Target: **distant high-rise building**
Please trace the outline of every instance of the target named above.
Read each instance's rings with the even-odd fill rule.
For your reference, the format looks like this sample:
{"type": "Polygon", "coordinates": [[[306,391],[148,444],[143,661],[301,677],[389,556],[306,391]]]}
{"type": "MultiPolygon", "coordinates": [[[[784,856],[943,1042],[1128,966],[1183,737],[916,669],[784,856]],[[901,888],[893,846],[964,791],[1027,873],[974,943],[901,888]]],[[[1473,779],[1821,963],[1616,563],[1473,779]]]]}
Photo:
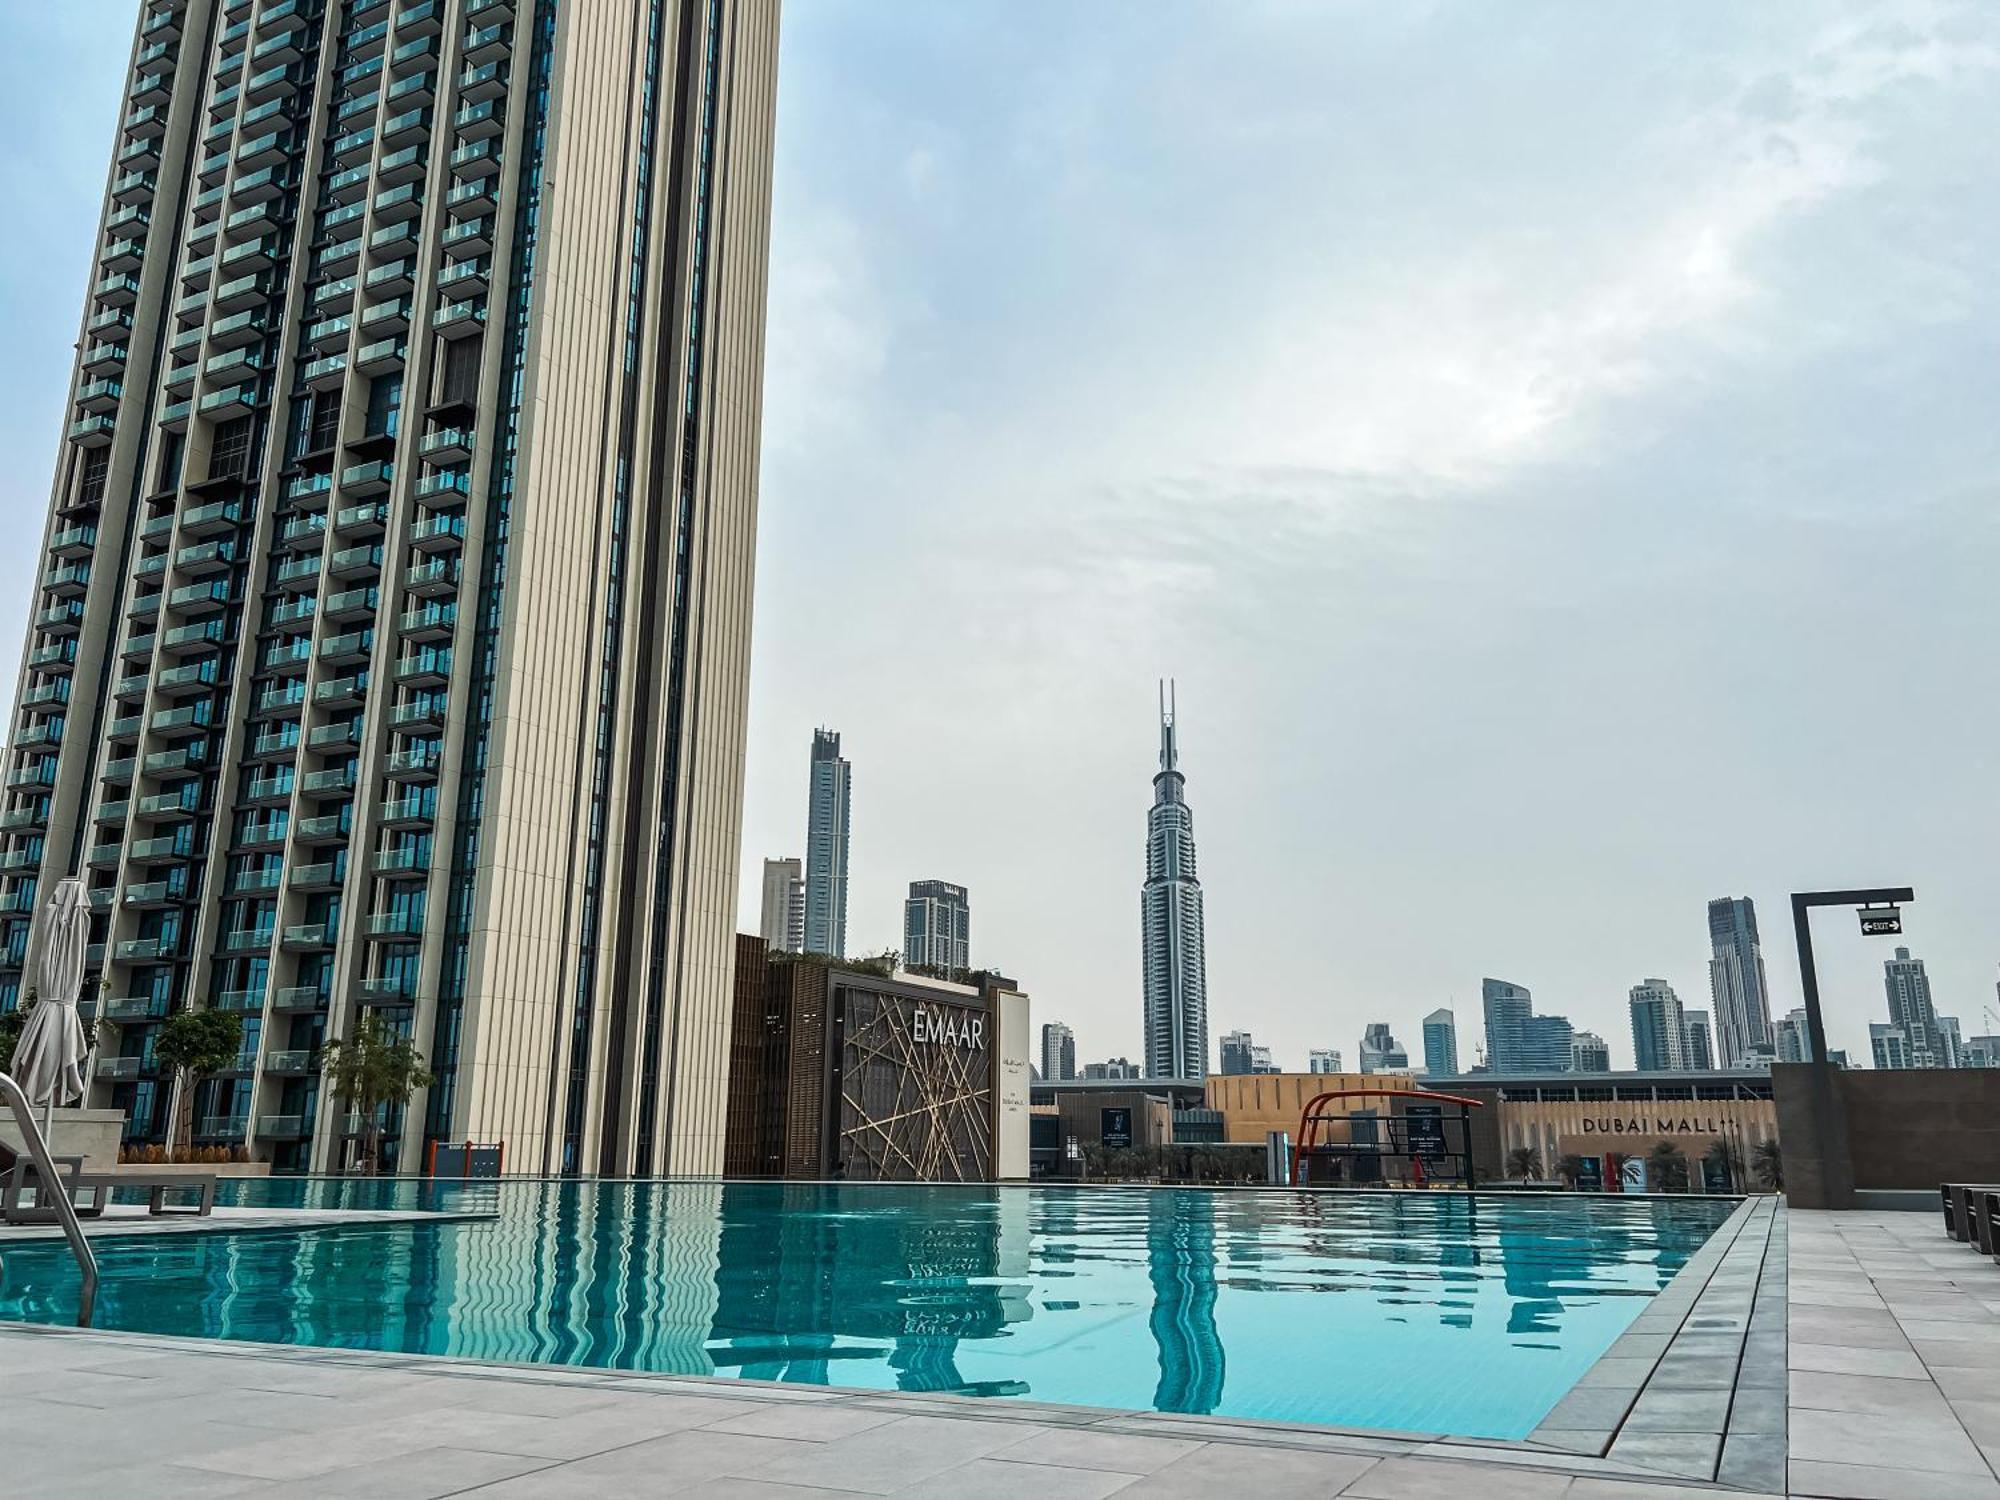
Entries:
{"type": "Polygon", "coordinates": [[[1407,1070],[1409,1066],[1407,1051],[1393,1035],[1387,1022],[1378,1022],[1367,1025],[1360,1046],[1360,1071],[1365,1074],[1383,1073],[1407,1070]]]}
{"type": "Polygon", "coordinates": [[[1871,1023],[1869,1028],[1874,1067],[1878,1069],[1908,1069],[1914,1066],[1907,1034],[1902,1027],[1894,1024],[1871,1023]]]}
{"type": "Polygon", "coordinates": [[[1631,989],[1629,997],[1635,1064],[1639,1071],[1682,1071],[1686,1069],[1686,1025],[1681,1003],[1671,985],[1665,979],[1649,978],[1631,989]]]}
{"type": "Polygon", "coordinates": [[[1531,993],[1526,987],[1493,978],[1484,978],[1482,982],[1482,1002],[1486,1037],[1487,1065],[1495,1073],[1513,1073],[1529,1071],[1527,1024],[1533,1013],[1531,993]]]}
{"type": "Polygon", "coordinates": [[[1938,1015],[1937,1022],[1942,1054],[1944,1058],[1943,1066],[1949,1068],[1959,1068],[1967,1065],[1964,1059],[1964,1040],[1960,1023],[1957,1017],[1938,1015]]]}
{"type": "Polygon", "coordinates": [[[1455,1018],[1454,1011],[1442,1007],[1425,1016],[1422,1022],[1422,1037],[1426,1075],[1433,1077],[1455,1077],[1459,1072],[1455,1018]]]}
{"type": "Polygon", "coordinates": [[[1783,1063],[1800,1063],[1812,1060],[1809,1025],[1806,1011],[1801,1007],[1790,1011],[1785,1017],[1775,1020],[1773,1024],[1774,1046],[1774,1060],[1783,1063]]]}
{"type": "Polygon", "coordinates": [[[810,767],[808,828],[804,894],[804,951],[845,957],[851,798],[851,766],[841,755],[840,734],[823,728],[815,730],[810,767]]]}
{"type": "Polygon", "coordinates": [[[1276,1071],[1269,1047],[1255,1044],[1251,1032],[1240,1030],[1224,1034],[1220,1043],[1218,1072],[1227,1075],[1271,1074],[1276,1071]]]}
{"type": "Polygon", "coordinates": [[[1121,1056],[1104,1061],[1086,1064],[1083,1069],[1083,1077],[1087,1080],[1135,1080],[1141,1077],[1140,1066],[1121,1056]]]}
{"type": "MultiPolygon", "coordinates": [[[[777,0],[662,6],[403,0],[150,0],[88,7],[89,26],[134,17],[70,383],[33,392],[65,413],[44,531],[10,495],[7,551],[30,598],[0,788],[0,1012],[14,1010],[42,957],[29,927],[61,877],[82,876],[90,918],[85,995],[106,997],[88,1105],[118,1110],[135,1148],[166,1143],[180,1095],[195,1145],[297,1172],[338,1171],[351,1142],[350,1103],[318,1080],[320,1046],[371,1017],[421,1052],[433,1081],[383,1109],[382,1165],[414,1172],[437,1141],[506,1140],[508,1169],[537,1174],[716,1175],[723,1163],[753,590],[779,12],[777,0]],[[156,1057],[160,1027],[192,1008],[241,1018],[242,1064],[181,1089],[156,1057]]],[[[17,199],[16,234],[33,243],[54,226],[17,199]]],[[[69,264],[69,245],[37,242],[31,252],[69,264]]],[[[14,14],[85,15],[58,3],[14,14]]]]}
{"type": "Polygon", "coordinates": [[[1747,1058],[1755,1045],[1772,1043],[1768,982],[1760,945],[1754,904],[1749,897],[1712,899],[1707,906],[1713,957],[1709,968],[1714,1025],[1714,1063],[1721,1068],[1734,1068],[1747,1058]]]}
{"type": "Polygon", "coordinates": [[[802,862],[797,858],[767,859],[763,863],[762,900],[760,938],[772,951],[800,952],[803,947],[804,921],[804,887],[802,862]]]}
{"type": "MultiPolygon", "coordinates": [[[[1715,1068],[1715,1054],[1709,1013],[1701,1010],[1683,1010],[1684,1043],[1683,1048],[1684,1065],[1690,1070],[1707,1071],[1715,1068]]],[[[1762,1044],[1753,1044],[1750,1055],[1762,1044]]]]}
{"type": "Polygon", "coordinates": [[[1177,718],[1169,687],[1162,684],[1160,769],[1153,779],[1154,797],[1148,819],[1147,872],[1142,891],[1143,992],[1146,1077],[1199,1079],[1208,1073],[1205,932],[1202,889],[1198,877],[1191,811],[1184,798],[1184,776],[1178,771],[1177,718]]]}
{"type": "Polygon", "coordinates": [[[1309,1050],[1309,1072],[1313,1074],[1336,1074],[1342,1072],[1342,1054],[1339,1049],[1318,1048],[1309,1050]]]}
{"type": "Polygon", "coordinates": [[[1523,1028],[1524,1072],[1567,1072],[1572,1067],[1574,1029],[1568,1018],[1560,1015],[1536,1015],[1528,1018],[1523,1028]]]}
{"type": "MultiPolygon", "coordinates": [[[[1903,1034],[1902,1062],[1887,1064],[1877,1061],[1877,1066],[1898,1066],[1917,1069],[1945,1068],[1952,1065],[1952,1046],[1935,1011],[1923,959],[1912,958],[1908,947],[1897,947],[1893,958],[1884,963],[1889,1026],[1903,1034]]],[[[1877,1046],[1878,1058],[1883,1049],[1877,1046]]]]}
{"type": "Polygon", "coordinates": [[[921,965],[942,972],[947,978],[969,971],[969,898],[966,888],[941,881],[928,880],[911,882],[905,908],[904,961],[906,965],[921,965]]]}
{"type": "Polygon", "coordinates": [[[1073,1079],[1077,1076],[1076,1045],[1072,1029],[1059,1021],[1043,1024],[1040,1040],[1040,1071],[1044,1081],[1053,1082],[1073,1079]]]}
{"type": "Polygon", "coordinates": [[[1970,1068],[2000,1068],[2000,1035],[1982,1034],[1965,1038],[1961,1065],[1970,1068]]]}
{"type": "Polygon", "coordinates": [[[1588,1030],[1573,1033],[1571,1070],[1580,1073],[1604,1073],[1610,1071],[1610,1056],[1607,1041],[1601,1036],[1588,1030]]]}

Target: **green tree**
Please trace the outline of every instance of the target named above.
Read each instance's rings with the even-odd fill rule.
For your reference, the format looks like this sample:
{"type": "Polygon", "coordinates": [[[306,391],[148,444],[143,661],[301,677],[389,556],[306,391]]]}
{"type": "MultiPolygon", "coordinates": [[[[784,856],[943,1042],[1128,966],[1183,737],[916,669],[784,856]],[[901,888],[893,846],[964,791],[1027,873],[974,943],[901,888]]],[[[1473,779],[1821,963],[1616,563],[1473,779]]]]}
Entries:
{"type": "Polygon", "coordinates": [[[1523,1182],[1541,1176],[1541,1163],[1539,1153],[1532,1147],[1521,1146],[1509,1150],[1506,1159],[1506,1173],[1508,1177],[1523,1182]]]}
{"type": "Polygon", "coordinates": [[[1778,1192],[1784,1187],[1783,1162],[1781,1148],[1777,1138],[1766,1138],[1753,1147],[1753,1170],[1759,1186],[1766,1192],[1778,1192]]]}
{"type": "Polygon", "coordinates": [[[379,1164],[380,1128],[377,1116],[382,1104],[404,1105],[417,1089],[427,1087],[434,1081],[414,1043],[390,1030],[377,1011],[364,1014],[349,1039],[328,1041],[322,1058],[328,1086],[351,1113],[359,1114],[363,1133],[360,1160],[366,1175],[374,1175],[379,1164]]]}
{"type": "Polygon", "coordinates": [[[179,1113],[170,1130],[168,1152],[170,1160],[184,1124],[191,1144],[196,1091],[202,1079],[230,1065],[241,1052],[242,1022],[236,1014],[204,1009],[190,1009],[177,1012],[162,1025],[154,1046],[154,1058],[180,1080],[179,1113]]]}
{"type": "Polygon", "coordinates": [[[1689,1161],[1679,1147],[1672,1142],[1663,1140],[1652,1149],[1647,1158],[1648,1189],[1655,1192],[1670,1193],[1687,1192],[1689,1184],[1689,1161]]]}

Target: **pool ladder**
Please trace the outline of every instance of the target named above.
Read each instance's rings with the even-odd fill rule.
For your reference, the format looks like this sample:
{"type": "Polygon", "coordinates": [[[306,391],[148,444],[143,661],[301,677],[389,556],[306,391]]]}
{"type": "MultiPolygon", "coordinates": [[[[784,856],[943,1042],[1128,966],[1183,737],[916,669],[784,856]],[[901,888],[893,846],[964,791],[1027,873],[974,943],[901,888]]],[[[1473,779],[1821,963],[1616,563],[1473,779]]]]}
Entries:
{"type": "Polygon", "coordinates": [[[29,1102],[18,1082],[4,1072],[0,1072],[0,1095],[8,1105],[34,1163],[38,1180],[38,1197],[51,1197],[82,1279],[77,1326],[91,1326],[98,1281],[97,1264],[64,1183],[52,1159],[46,1141],[29,1102]]]}

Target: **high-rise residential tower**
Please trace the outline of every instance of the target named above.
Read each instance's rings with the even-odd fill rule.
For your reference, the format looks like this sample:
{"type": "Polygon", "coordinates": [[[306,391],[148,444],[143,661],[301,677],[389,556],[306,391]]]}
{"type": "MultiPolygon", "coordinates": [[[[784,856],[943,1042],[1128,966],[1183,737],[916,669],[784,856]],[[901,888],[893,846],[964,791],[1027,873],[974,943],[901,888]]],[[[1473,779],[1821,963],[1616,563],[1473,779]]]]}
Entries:
{"type": "Polygon", "coordinates": [[[1342,1055],[1339,1049],[1317,1048],[1309,1051],[1308,1072],[1315,1075],[1336,1074],[1342,1072],[1342,1055]]]}
{"type": "Polygon", "coordinates": [[[429,1140],[505,1139],[510,1171],[716,1173],[721,1164],[753,568],[778,6],[775,0],[427,0],[143,0],[123,97],[0,794],[0,1006],[15,1004],[32,962],[28,916],[60,875],[82,874],[94,915],[87,994],[104,993],[92,1103],[126,1110],[133,1142],[163,1140],[170,1090],[152,1055],[159,1023],[184,1007],[226,1009],[244,1020],[243,1059],[197,1089],[194,1140],[298,1169],[338,1165],[357,1124],[319,1085],[319,1047],[370,1011],[420,1046],[437,1081],[385,1120],[388,1162],[412,1167],[429,1140]]]}
{"type": "Polygon", "coordinates": [[[1706,1071],[1715,1067],[1715,1050],[1709,1012],[1700,1010],[1683,1010],[1684,1043],[1683,1048],[1684,1064],[1689,1070],[1706,1071]]]}
{"type": "Polygon", "coordinates": [[[1600,1035],[1587,1031],[1575,1031],[1572,1037],[1572,1051],[1571,1070],[1580,1073],[1604,1073],[1610,1071],[1610,1056],[1607,1041],[1600,1035]]]}
{"type": "Polygon", "coordinates": [[[1531,993],[1527,987],[1492,978],[1484,978],[1482,982],[1482,1004],[1487,1046],[1487,1065],[1493,1072],[1520,1072],[1528,1070],[1528,1022],[1533,1013],[1531,993]]]}
{"type": "Polygon", "coordinates": [[[1687,1031],[1682,1006],[1672,986],[1663,978],[1647,978],[1628,992],[1636,1069],[1643,1071],[1682,1071],[1688,1066],[1686,1049],[1687,1031]]]}
{"type": "Polygon", "coordinates": [[[803,950],[804,911],[803,863],[796,858],[766,859],[763,863],[760,924],[760,938],[772,951],[799,952],[803,950]]]}
{"type": "Polygon", "coordinates": [[[967,888],[936,880],[911,882],[905,908],[904,941],[904,964],[922,965],[954,976],[970,970],[969,945],[969,900],[967,888]]]}
{"type": "Polygon", "coordinates": [[[840,734],[823,728],[815,730],[810,767],[808,825],[804,896],[804,951],[844,958],[847,906],[851,765],[840,755],[840,734]]]}
{"type": "Polygon", "coordinates": [[[1753,1048],[1772,1044],[1769,990],[1760,944],[1754,904],[1749,897],[1712,899],[1708,904],[1708,920],[1713,954],[1710,969],[1715,1066],[1734,1068],[1752,1054],[1753,1048]]]}
{"type": "Polygon", "coordinates": [[[1054,1082],[1077,1078],[1077,1057],[1075,1039],[1072,1029],[1064,1023],[1050,1022],[1041,1027],[1039,1067],[1043,1081],[1054,1082]]]}
{"type": "Polygon", "coordinates": [[[1454,1011],[1442,1007],[1425,1016],[1421,1022],[1426,1075],[1434,1078],[1458,1076],[1459,1070],[1454,1011]]]}
{"type": "Polygon", "coordinates": [[[1170,686],[1162,683],[1160,769],[1153,780],[1154,800],[1148,816],[1147,875],[1142,890],[1143,1012],[1146,1076],[1200,1080],[1208,1075],[1205,934],[1202,888],[1198,879],[1191,810],[1184,799],[1184,778],[1178,769],[1177,722],[1170,686]]]}
{"type": "Polygon", "coordinates": [[[1913,958],[1908,947],[1897,947],[1893,958],[1884,962],[1885,986],[1890,1027],[1902,1033],[1903,1045],[1898,1066],[1919,1069],[1948,1068],[1957,1062],[1951,1036],[1935,1010],[1924,960],[1913,958]]]}
{"type": "Polygon", "coordinates": [[[1359,1065],[1362,1073],[1367,1074],[1407,1071],[1409,1063],[1406,1050],[1393,1035],[1387,1022],[1370,1023],[1365,1027],[1359,1050],[1359,1065]]]}

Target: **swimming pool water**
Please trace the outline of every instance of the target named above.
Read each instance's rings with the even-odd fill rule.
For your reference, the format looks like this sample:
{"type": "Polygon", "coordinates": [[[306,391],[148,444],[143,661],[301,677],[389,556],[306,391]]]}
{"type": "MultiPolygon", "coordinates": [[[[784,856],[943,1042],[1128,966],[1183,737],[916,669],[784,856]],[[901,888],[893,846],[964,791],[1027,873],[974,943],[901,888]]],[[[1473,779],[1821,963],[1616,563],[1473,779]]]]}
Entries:
{"type": "MultiPolygon", "coordinates": [[[[225,1183],[225,1202],[484,1210],[492,1220],[376,1228],[101,1238],[97,1326],[144,1332],[1124,1407],[1507,1438],[1524,1437],[1730,1212],[1731,1202],[1557,1195],[1357,1194],[1045,1187],[982,1188],[712,1183],[290,1181],[225,1183]]],[[[0,1263],[0,1320],[73,1321],[77,1274],[59,1242],[8,1246],[0,1263]]]]}

